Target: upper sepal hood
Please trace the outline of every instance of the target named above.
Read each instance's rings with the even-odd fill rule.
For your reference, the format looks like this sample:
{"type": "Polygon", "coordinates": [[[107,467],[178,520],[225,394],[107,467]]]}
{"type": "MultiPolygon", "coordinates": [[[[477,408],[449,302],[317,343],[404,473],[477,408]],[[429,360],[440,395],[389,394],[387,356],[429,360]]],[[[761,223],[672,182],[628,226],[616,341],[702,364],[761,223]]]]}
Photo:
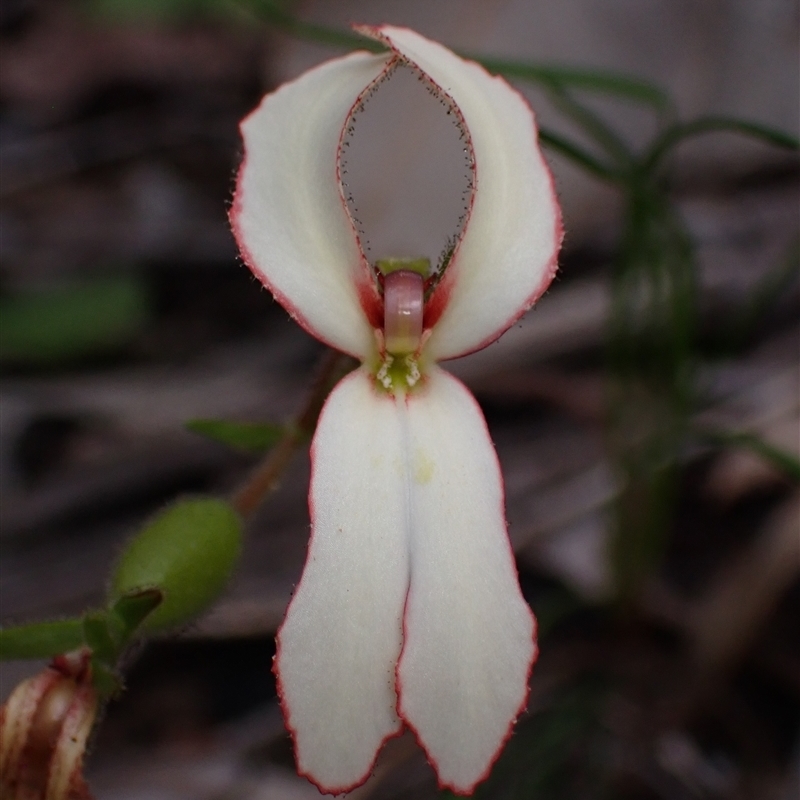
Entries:
{"type": "Polygon", "coordinates": [[[536,123],[527,102],[501,78],[491,76],[482,67],[407,29],[383,26],[357,29],[392,48],[385,54],[355,53],[323,64],[270,94],[242,124],[245,153],[231,213],[233,229],[246,262],[286,308],[311,333],[336,348],[365,360],[375,350],[372,328],[380,326],[382,302],[373,269],[367,264],[345,201],[339,174],[340,150],[354,112],[399,60],[417,71],[456,113],[473,169],[470,209],[458,244],[425,309],[425,327],[431,331],[425,352],[430,360],[453,358],[481,348],[501,335],[542,293],[554,275],[562,225],[550,174],[538,147],[536,123]]]}
{"type": "Polygon", "coordinates": [[[538,134],[533,112],[524,98],[501,78],[491,75],[479,64],[460,58],[445,47],[405,28],[360,26],[356,29],[385,43],[425,78],[455,109],[461,121],[473,164],[472,199],[469,215],[445,275],[428,303],[425,326],[433,331],[425,349],[432,361],[453,358],[478,350],[495,340],[535,302],[552,280],[562,236],[561,217],[551,175],[538,146],[538,134]]]}

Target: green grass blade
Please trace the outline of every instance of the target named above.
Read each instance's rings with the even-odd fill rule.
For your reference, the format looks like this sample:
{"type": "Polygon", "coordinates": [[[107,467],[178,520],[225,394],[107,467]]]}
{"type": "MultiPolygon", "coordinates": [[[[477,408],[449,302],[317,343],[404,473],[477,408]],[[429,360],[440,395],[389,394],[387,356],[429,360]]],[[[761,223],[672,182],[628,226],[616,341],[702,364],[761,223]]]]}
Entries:
{"type": "Polygon", "coordinates": [[[539,129],[539,140],[546,147],[566,157],[592,174],[601,179],[613,182],[622,182],[624,178],[612,168],[606,165],[566,138],[547,129],[539,129]]]}
{"type": "Polygon", "coordinates": [[[691,137],[714,132],[729,132],[751,137],[781,148],[796,150],[800,149],[800,143],[797,138],[786,133],[760,124],[734,118],[716,117],[703,117],[687,123],[680,123],[670,127],[656,140],[644,162],[644,170],[651,170],[659,165],[663,158],[676,146],[691,137]]]}
{"type": "Polygon", "coordinates": [[[630,167],[633,162],[633,152],[627,143],[608,125],[594,112],[578,101],[565,89],[559,86],[551,86],[548,92],[550,99],[562,114],[573,121],[577,125],[605,151],[620,167],[630,167]]]}
{"type": "MultiPolygon", "coordinates": [[[[629,100],[646,103],[662,113],[671,109],[669,98],[663,91],[643,81],[607,72],[576,69],[460,53],[463,57],[475,60],[491,72],[539,84],[548,91],[552,100],[562,113],[576,123],[620,165],[627,167],[633,164],[633,153],[628,144],[596,114],[569,94],[568,89],[577,89],[616,96],[629,100]]],[[[250,0],[250,5],[263,20],[298,38],[339,47],[367,49],[376,52],[383,50],[382,46],[355,33],[302,21],[286,9],[285,5],[273,0],[250,0]]],[[[609,179],[608,171],[600,167],[596,161],[573,145],[551,141],[552,145],[596,175],[609,179]]]]}
{"type": "Polygon", "coordinates": [[[651,106],[655,109],[662,112],[670,110],[672,105],[670,98],[663,90],[647,82],[634,78],[600,70],[577,69],[559,66],[539,64],[523,61],[509,60],[470,54],[461,54],[468,58],[477,61],[491,72],[537,84],[547,88],[556,86],[613,96],[651,106]]]}
{"type": "Polygon", "coordinates": [[[41,622],[15,627],[0,629],[0,660],[49,658],[76,649],[84,644],[83,623],[81,618],[46,622],[41,622]]]}
{"type": "MultiPolygon", "coordinates": [[[[645,81],[627,76],[601,70],[580,69],[489,57],[461,52],[462,57],[479,62],[489,71],[551,88],[555,86],[566,87],[619,97],[624,99],[649,105],[660,111],[669,110],[672,102],[663,90],[645,81]]],[[[270,0],[249,0],[248,4],[265,21],[298,38],[323,44],[350,49],[366,49],[376,53],[386,49],[376,42],[349,31],[319,24],[304,22],[286,10],[283,4],[270,0]]]]}
{"type": "Polygon", "coordinates": [[[800,275],[800,240],[796,239],[789,247],[781,263],[761,280],[750,292],[743,307],[733,314],[722,332],[721,343],[727,353],[735,353],[745,348],[748,341],[755,333],[759,326],[765,323],[773,309],[787,294],[800,275]]]}
{"type": "Polygon", "coordinates": [[[354,32],[323,25],[303,21],[286,10],[283,5],[272,0],[250,0],[245,4],[251,7],[266,22],[297,38],[339,48],[367,50],[373,52],[380,52],[386,50],[384,46],[374,40],[362,36],[354,32]]]}

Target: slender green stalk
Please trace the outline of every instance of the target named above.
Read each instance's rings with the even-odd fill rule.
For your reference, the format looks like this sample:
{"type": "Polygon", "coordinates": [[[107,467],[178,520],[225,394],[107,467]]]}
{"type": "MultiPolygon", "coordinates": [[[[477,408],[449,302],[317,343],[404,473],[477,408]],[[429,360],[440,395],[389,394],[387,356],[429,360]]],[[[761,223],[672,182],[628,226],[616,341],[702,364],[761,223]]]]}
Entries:
{"type": "MultiPolygon", "coordinates": [[[[462,57],[479,62],[491,72],[541,85],[549,88],[553,86],[566,87],[619,97],[631,101],[648,105],[661,112],[671,109],[672,105],[670,98],[663,90],[643,80],[607,71],[579,69],[554,65],[548,65],[510,59],[502,59],[461,52],[462,57]]],[[[321,44],[350,49],[356,48],[379,52],[386,49],[379,44],[356,33],[338,28],[303,21],[286,9],[284,5],[273,0],[247,0],[247,5],[253,6],[258,14],[267,22],[295,37],[321,44]]]]}
{"type": "Polygon", "coordinates": [[[586,106],[578,101],[563,87],[551,84],[548,88],[548,95],[556,107],[568,118],[576,124],[592,139],[614,160],[618,167],[628,170],[632,168],[634,159],[632,151],[628,144],[608,125],[594,112],[586,106]]]}
{"type": "Polygon", "coordinates": [[[673,108],[669,97],[664,91],[653,85],[644,81],[611,72],[540,64],[524,61],[502,59],[473,54],[462,53],[463,56],[480,63],[491,72],[537,84],[547,88],[556,86],[613,96],[651,106],[658,111],[666,112],[673,108]]]}
{"type": "Polygon", "coordinates": [[[317,376],[312,386],[305,404],[293,424],[286,426],[284,434],[266,457],[235,492],[231,500],[233,507],[245,518],[251,515],[260,505],[264,499],[276,486],[279,478],[288,465],[297,447],[308,440],[313,433],[324,402],[332,387],[342,375],[351,359],[336,351],[328,350],[323,357],[317,376]]]}
{"type": "Polygon", "coordinates": [[[548,129],[539,129],[539,140],[546,147],[566,157],[596,177],[614,183],[624,183],[625,179],[624,175],[594,157],[572,141],[548,129]]]}
{"type": "Polygon", "coordinates": [[[797,138],[778,130],[759,124],[733,118],[717,117],[703,117],[687,123],[677,123],[662,132],[643,159],[643,169],[648,172],[653,172],[674,147],[691,137],[714,132],[730,132],[752,137],[778,147],[794,150],[799,150],[800,144],[797,138]]]}
{"type": "Polygon", "coordinates": [[[694,378],[695,276],[691,243],[680,220],[660,185],[643,177],[629,184],[625,237],[613,277],[612,312],[608,343],[608,364],[612,379],[609,400],[608,448],[622,488],[614,502],[615,522],[611,544],[611,554],[618,597],[628,605],[636,600],[647,577],[656,569],[663,555],[673,518],[679,482],[679,458],[693,404],[694,378]]]}
{"type": "Polygon", "coordinates": [[[77,649],[84,643],[83,632],[83,619],[78,618],[55,621],[34,623],[0,630],[0,660],[49,658],[55,655],[77,649]]]}
{"type": "Polygon", "coordinates": [[[350,50],[354,49],[367,50],[373,52],[382,52],[387,48],[373,40],[351,31],[313,23],[305,22],[289,12],[279,3],[269,0],[247,0],[246,5],[253,7],[263,20],[291,35],[304,40],[350,50]]]}

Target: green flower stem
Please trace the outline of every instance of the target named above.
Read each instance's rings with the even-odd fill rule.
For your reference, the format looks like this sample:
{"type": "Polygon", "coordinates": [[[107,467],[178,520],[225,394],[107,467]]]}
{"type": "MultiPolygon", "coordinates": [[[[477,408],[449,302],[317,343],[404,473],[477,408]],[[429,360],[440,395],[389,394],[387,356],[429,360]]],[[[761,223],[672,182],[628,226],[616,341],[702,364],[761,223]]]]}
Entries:
{"type": "Polygon", "coordinates": [[[348,371],[349,357],[330,349],[323,357],[318,373],[309,393],[306,403],[292,425],[287,426],[284,434],[265,458],[235,492],[231,500],[233,506],[244,519],[250,516],[260,505],[264,499],[276,486],[279,478],[288,465],[296,448],[309,439],[313,433],[324,402],[333,386],[344,372],[348,371]]]}
{"type": "Polygon", "coordinates": [[[49,658],[76,650],[87,645],[92,649],[93,672],[113,673],[113,667],[139,625],[162,602],[163,594],[159,589],[136,590],[120,597],[116,603],[106,610],[87,611],[83,617],[29,624],[0,630],[0,660],[49,658]]]}
{"type": "Polygon", "coordinates": [[[35,623],[0,630],[0,660],[49,658],[55,655],[77,649],[84,644],[83,622],[81,618],[35,623]]]}

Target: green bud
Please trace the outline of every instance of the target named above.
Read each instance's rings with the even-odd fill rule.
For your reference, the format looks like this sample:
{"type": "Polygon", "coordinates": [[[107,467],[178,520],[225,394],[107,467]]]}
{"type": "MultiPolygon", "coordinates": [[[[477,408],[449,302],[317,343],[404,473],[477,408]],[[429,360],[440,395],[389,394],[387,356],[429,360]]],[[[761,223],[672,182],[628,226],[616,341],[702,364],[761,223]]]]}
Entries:
{"type": "Polygon", "coordinates": [[[145,619],[149,615],[163,602],[164,596],[162,590],[155,588],[131,591],[117,600],[108,611],[107,623],[112,637],[121,647],[125,645],[145,619]]]}
{"type": "Polygon", "coordinates": [[[242,534],[240,518],[229,504],[221,500],[209,498],[179,500],[157,515],[130,543],[122,555],[112,579],[109,604],[117,603],[121,597],[137,590],[156,588],[163,592],[163,602],[144,619],[140,629],[152,631],[162,630],[183,624],[195,617],[213,602],[226,586],[240,554],[242,534]]]}

